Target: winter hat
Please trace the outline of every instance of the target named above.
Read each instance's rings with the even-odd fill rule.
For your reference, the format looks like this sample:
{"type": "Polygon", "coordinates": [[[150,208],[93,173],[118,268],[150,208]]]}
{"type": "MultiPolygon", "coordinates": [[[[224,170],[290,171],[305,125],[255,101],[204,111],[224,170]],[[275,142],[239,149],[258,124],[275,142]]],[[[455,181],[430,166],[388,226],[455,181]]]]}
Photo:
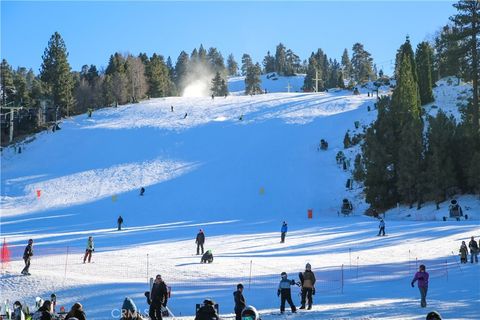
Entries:
{"type": "Polygon", "coordinates": [[[282,279],[284,276],[286,278],[287,277],[287,273],[286,272],[282,272],[281,275],[282,279]]]}
{"type": "Polygon", "coordinates": [[[306,270],[311,270],[311,264],[309,263],[307,263],[305,267],[306,270]]]}
{"type": "Polygon", "coordinates": [[[441,317],[439,313],[435,311],[431,311],[433,312],[429,312],[426,317],[426,320],[441,320],[441,317]]]}
{"type": "Polygon", "coordinates": [[[205,299],[203,303],[205,304],[203,305],[212,305],[212,307],[215,303],[213,300],[209,299],[205,299]]]}
{"type": "Polygon", "coordinates": [[[453,199],[452,201],[451,199],[451,204],[453,205],[457,204],[457,200],[453,199]]]}
{"type": "Polygon", "coordinates": [[[239,283],[238,285],[237,283],[237,289],[244,288],[243,284],[239,283]]]}

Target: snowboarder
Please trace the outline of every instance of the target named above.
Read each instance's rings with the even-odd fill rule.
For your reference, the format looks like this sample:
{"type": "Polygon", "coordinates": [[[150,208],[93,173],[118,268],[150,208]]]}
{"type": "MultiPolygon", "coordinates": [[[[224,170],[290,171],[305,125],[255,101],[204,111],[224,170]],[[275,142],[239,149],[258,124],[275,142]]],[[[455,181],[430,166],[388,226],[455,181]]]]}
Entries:
{"type": "Polygon", "coordinates": [[[240,121],[243,121],[243,113],[239,118],[240,121]]]}
{"type": "Polygon", "coordinates": [[[385,223],[383,219],[380,219],[379,226],[379,231],[377,235],[378,236],[383,235],[381,236],[385,236],[385,223]]]}
{"type": "Polygon", "coordinates": [[[33,255],[33,239],[30,239],[28,240],[28,244],[25,248],[24,252],[23,257],[25,264],[25,266],[21,273],[21,274],[26,275],[30,275],[29,270],[31,259],[31,258],[33,255]]]}
{"type": "Polygon", "coordinates": [[[460,257],[461,263],[467,263],[468,257],[468,249],[466,245],[465,241],[462,241],[462,243],[459,251],[460,253],[460,257]]]}
{"type": "Polygon", "coordinates": [[[283,221],[283,223],[281,229],[281,243],[284,243],[285,241],[286,234],[288,230],[288,227],[286,221],[283,221]]]}
{"type": "Polygon", "coordinates": [[[301,305],[300,309],[305,309],[307,300],[308,298],[308,310],[311,310],[313,302],[313,297],[312,297],[315,293],[315,287],[314,287],[316,280],[314,273],[311,270],[311,266],[308,262],[305,267],[305,271],[299,273],[299,276],[301,284],[301,305]]]}
{"type": "Polygon", "coordinates": [[[203,305],[197,310],[195,320],[220,320],[220,318],[215,307],[215,302],[209,299],[205,299],[207,300],[204,300],[203,305]]]}
{"type": "Polygon", "coordinates": [[[421,296],[421,307],[424,308],[427,306],[426,299],[428,289],[428,285],[429,275],[427,271],[426,273],[426,268],[423,264],[419,266],[419,271],[417,272],[412,280],[411,284],[412,288],[414,287],[414,283],[418,280],[418,286],[421,296]]]}
{"type": "Polygon", "coordinates": [[[188,115],[186,112],[183,118],[183,119],[187,119],[186,118],[188,115]]]}
{"type": "Polygon", "coordinates": [[[171,108],[171,112],[174,112],[174,108],[172,104],[171,108]]]}
{"type": "Polygon", "coordinates": [[[237,291],[233,292],[235,305],[234,310],[236,316],[235,320],[242,320],[242,312],[245,308],[246,307],[246,303],[245,299],[243,295],[243,291],[244,287],[243,284],[239,283],[238,285],[237,283],[237,291]]]}
{"type": "Polygon", "coordinates": [[[120,215],[117,220],[118,227],[118,231],[121,231],[121,228],[123,223],[123,219],[121,215],[120,215]]]}
{"type": "Polygon", "coordinates": [[[140,192],[140,196],[143,196],[145,192],[145,188],[143,187],[141,187],[140,192]]]}
{"type": "Polygon", "coordinates": [[[473,236],[472,235],[471,240],[469,243],[469,247],[471,256],[471,263],[478,263],[478,254],[479,248],[473,236]]]}
{"type": "Polygon", "coordinates": [[[213,93],[211,96],[212,100],[214,100],[214,96],[215,97],[213,93]]]}
{"type": "Polygon", "coordinates": [[[213,261],[213,254],[211,250],[207,250],[202,256],[201,261],[201,263],[212,263],[213,261]]]}
{"type": "Polygon", "coordinates": [[[151,304],[150,302],[149,315],[152,320],[162,320],[162,307],[166,307],[168,299],[168,292],[167,287],[164,281],[162,280],[161,275],[157,275],[154,283],[151,289],[150,296],[151,304]]]}
{"type": "Polygon", "coordinates": [[[90,107],[88,110],[88,118],[91,118],[93,111],[90,107]]]}
{"type": "Polygon", "coordinates": [[[320,149],[323,150],[327,150],[328,148],[328,142],[326,140],[322,139],[321,138],[320,145],[320,149]]]}
{"type": "Polygon", "coordinates": [[[203,255],[204,251],[205,235],[202,229],[200,229],[196,237],[197,251],[197,253],[195,254],[199,255],[200,253],[200,249],[201,247],[201,252],[203,255]]]}
{"type": "Polygon", "coordinates": [[[94,243],[92,235],[91,237],[90,235],[87,241],[87,244],[85,253],[83,261],[84,265],[85,264],[88,257],[88,263],[92,262],[91,261],[92,253],[94,250],[94,243]]]}
{"type": "Polygon", "coordinates": [[[277,296],[280,296],[281,298],[280,312],[283,314],[285,310],[285,301],[286,303],[287,301],[291,308],[292,313],[296,313],[296,308],[292,300],[291,295],[291,290],[290,286],[296,284],[294,280],[289,280],[287,277],[287,273],[282,271],[281,275],[281,279],[277,292],[277,296]]]}
{"type": "Polygon", "coordinates": [[[71,308],[71,309],[67,315],[66,314],[65,320],[71,319],[86,320],[86,316],[84,310],[83,312],[83,307],[79,302],[75,302],[71,308]]]}

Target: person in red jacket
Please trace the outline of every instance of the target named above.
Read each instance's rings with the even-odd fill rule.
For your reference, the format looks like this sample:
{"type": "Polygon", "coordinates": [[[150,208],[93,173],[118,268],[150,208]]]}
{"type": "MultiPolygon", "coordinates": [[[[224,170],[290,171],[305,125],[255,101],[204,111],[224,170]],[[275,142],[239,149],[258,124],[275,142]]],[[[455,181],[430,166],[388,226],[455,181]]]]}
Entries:
{"type": "Polygon", "coordinates": [[[429,275],[427,271],[426,273],[426,268],[423,264],[419,266],[419,271],[417,272],[412,280],[411,285],[413,288],[415,282],[418,281],[418,286],[421,296],[421,307],[424,308],[427,306],[426,299],[428,289],[428,285],[429,275]]]}

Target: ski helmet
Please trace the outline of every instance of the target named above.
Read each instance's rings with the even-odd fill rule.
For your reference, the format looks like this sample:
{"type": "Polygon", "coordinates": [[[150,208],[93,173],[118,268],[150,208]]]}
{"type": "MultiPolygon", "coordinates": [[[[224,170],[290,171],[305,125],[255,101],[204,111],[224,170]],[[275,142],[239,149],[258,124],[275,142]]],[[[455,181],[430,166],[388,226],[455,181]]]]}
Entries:
{"type": "Polygon", "coordinates": [[[259,315],[255,307],[251,306],[246,306],[244,310],[242,311],[241,315],[243,320],[260,320],[259,315]]]}
{"type": "Polygon", "coordinates": [[[451,204],[453,205],[457,204],[457,200],[453,199],[452,201],[451,199],[451,204]]]}

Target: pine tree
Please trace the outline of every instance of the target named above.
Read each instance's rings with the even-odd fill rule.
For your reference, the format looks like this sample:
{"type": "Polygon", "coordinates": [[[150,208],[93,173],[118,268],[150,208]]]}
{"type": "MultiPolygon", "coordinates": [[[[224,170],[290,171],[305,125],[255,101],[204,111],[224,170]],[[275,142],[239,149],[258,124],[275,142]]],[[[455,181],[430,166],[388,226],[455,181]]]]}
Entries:
{"type": "Polygon", "coordinates": [[[354,161],[354,168],[353,177],[355,181],[363,181],[365,178],[365,171],[363,163],[361,154],[357,154],[354,161]]]}
{"type": "Polygon", "coordinates": [[[69,115],[70,109],[74,104],[73,91],[74,84],[70,66],[68,62],[68,54],[66,46],[61,36],[58,32],[55,32],[50,39],[47,47],[42,58],[43,61],[41,67],[40,74],[42,81],[46,84],[48,92],[53,101],[53,104],[60,107],[61,115],[69,115]]]}
{"type": "Polygon", "coordinates": [[[351,139],[349,133],[349,131],[347,131],[344,137],[343,143],[344,145],[344,149],[346,149],[350,147],[352,143],[351,144],[351,139]]]}
{"type": "Polygon", "coordinates": [[[420,196],[419,182],[422,163],[423,139],[423,124],[421,118],[420,99],[414,62],[413,52],[408,37],[406,42],[401,46],[397,54],[397,84],[392,96],[392,111],[395,121],[392,125],[395,133],[395,140],[390,143],[397,145],[397,152],[394,156],[394,161],[397,178],[397,187],[400,200],[407,202],[411,206],[420,196]]]}
{"type": "Polygon", "coordinates": [[[214,96],[221,96],[223,92],[222,93],[224,83],[222,83],[222,79],[223,80],[220,74],[221,73],[217,71],[215,76],[212,80],[212,82],[211,91],[214,96]]]}
{"type": "Polygon", "coordinates": [[[201,44],[198,51],[198,58],[200,63],[205,64],[207,59],[207,51],[204,49],[203,44],[201,44]]]}
{"type": "Polygon", "coordinates": [[[171,95],[170,88],[171,86],[168,68],[164,61],[163,56],[154,53],[150,59],[147,65],[146,72],[149,87],[148,94],[151,97],[163,97],[171,95]]]}
{"type": "Polygon", "coordinates": [[[281,75],[284,75],[286,67],[286,50],[285,46],[281,43],[276,47],[275,60],[275,71],[281,75]]]}
{"type": "Polygon", "coordinates": [[[432,61],[430,61],[431,53],[433,50],[427,42],[421,42],[417,47],[415,57],[418,79],[419,91],[420,95],[421,105],[424,105],[433,101],[434,101],[432,90],[432,80],[431,78],[433,70],[432,65],[432,61]]]}
{"type": "Polygon", "coordinates": [[[6,59],[2,59],[1,68],[1,82],[2,104],[4,105],[14,100],[15,86],[14,88],[13,72],[11,67],[8,63],[6,59]]]}
{"type": "Polygon", "coordinates": [[[456,14],[450,18],[458,29],[458,33],[454,35],[455,39],[459,41],[460,45],[460,51],[464,53],[468,57],[471,62],[468,66],[470,78],[472,79],[473,93],[473,100],[472,113],[473,117],[474,131],[480,134],[479,130],[480,126],[478,89],[479,67],[479,60],[478,56],[479,52],[479,43],[478,39],[480,35],[480,1],[465,0],[461,0],[453,5],[457,10],[456,14]]]}
{"type": "Polygon", "coordinates": [[[395,121],[394,115],[391,109],[391,101],[389,97],[385,96],[379,99],[377,103],[378,115],[377,120],[367,129],[364,143],[362,147],[363,158],[365,166],[365,182],[364,180],[366,201],[373,207],[379,209],[388,209],[397,203],[398,199],[396,184],[397,179],[395,167],[395,158],[397,146],[393,143],[397,138],[394,129],[392,125],[395,121]]]}
{"type": "Polygon", "coordinates": [[[188,72],[189,58],[188,54],[184,51],[182,51],[179,56],[176,63],[175,68],[175,84],[179,91],[179,93],[183,92],[184,87],[184,83],[183,83],[186,77],[188,72]]]}
{"type": "Polygon", "coordinates": [[[348,54],[348,50],[345,48],[342,55],[341,62],[343,74],[345,79],[350,79],[352,75],[352,65],[348,54]]]}
{"type": "Polygon", "coordinates": [[[250,65],[250,67],[248,68],[245,80],[246,94],[256,94],[261,92],[261,78],[260,80],[261,72],[261,68],[258,62],[254,65],[250,65]]]}
{"type": "Polygon", "coordinates": [[[206,58],[210,69],[211,70],[216,73],[217,72],[219,72],[223,74],[227,74],[226,67],[225,69],[224,59],[221,53],[215,48],[211,47],[208,51],[206,58]]]}
{"type": "Polygon", "coordinates": [[[250,55],[245,53],[242,57],[242,63],[241,70],[242,76],[246,76],[249,68],[253,66],[253,63],[251,58],[250,55]]]}
{"type": "Polygon", "coordinates": [[[352,66],[354,79],[358,82],[365,82],[373,79],[373,60],[370,53],[364,49],[363,44],[355,43],[352,49],[353,53],[351,62],[352,66]]]}
{"type": "Polygon", "coordinates": [[[268,51],[266,56],[264,57],[263,64],[265,72],[266,73],[271,73],[275,71],[275,59],[270,53],[270,51],[268,51]]]}
{"type": "Polygon", "coordinates": [[[426,166],[427,170],[426,177],[428,188],[428,193],[435,201],[437,205],[445,200],[447,196],[447,190],[452,187],[457,185],[455,168],[453,159],[454,155],[453,153],[456,125],[455,120],[452,115],[449,119],[442,110],[439,110],[436,117],[429,117],[429,123],[427,135],[426,166]]]}
{"type": "Polygon", "coordinates": [[[235,60],[233,54],[230,54],[227,59],[227,65],[228,75],[231,76],[236,76],[238,72],[238,64],[235,60]]]}

